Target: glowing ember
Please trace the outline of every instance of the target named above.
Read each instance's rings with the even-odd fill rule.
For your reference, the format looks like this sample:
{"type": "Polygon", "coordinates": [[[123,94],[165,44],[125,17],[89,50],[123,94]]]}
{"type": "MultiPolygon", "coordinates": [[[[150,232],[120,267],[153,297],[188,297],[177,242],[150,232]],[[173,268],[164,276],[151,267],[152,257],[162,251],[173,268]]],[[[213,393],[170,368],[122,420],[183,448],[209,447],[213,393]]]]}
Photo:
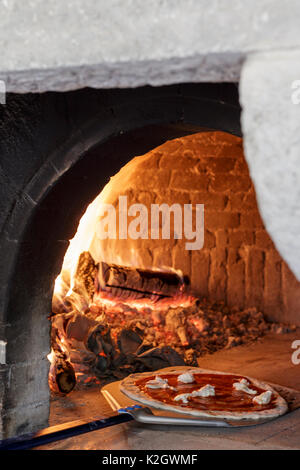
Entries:
{"type": "Polygon", "coordinates": [[[195,299],[192,295],[185,295],[179,296],[172,298],[165,298],[159,301],[159,305],[154,301],[149,298],[137,299],[124,299],[124,300],[116,298],[111,294],[107,293],[103,291],[99,291],[101,292],[96,293],[93,299],[93,303],[89,306],[92,311],[95,307],[100,306],[100,307],[105,306],[109,308],[118,308],[118,305],[125,304],[131,308],[136,309],[141,311],[145,311],[145,309],[156,310],[164,311],[170,308],[174,308],[179,307],[185,308],[191,305],[195,299]]]}

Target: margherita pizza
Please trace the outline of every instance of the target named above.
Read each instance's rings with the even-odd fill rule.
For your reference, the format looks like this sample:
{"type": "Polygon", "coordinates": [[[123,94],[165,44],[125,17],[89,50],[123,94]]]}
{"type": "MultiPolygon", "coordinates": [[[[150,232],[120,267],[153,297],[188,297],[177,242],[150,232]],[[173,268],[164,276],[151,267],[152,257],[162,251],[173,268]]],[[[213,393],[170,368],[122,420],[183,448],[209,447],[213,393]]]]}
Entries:
{"type": "Polygon", "coordinates": [[[178,368],[163,370],[156,372],[133,374],[121,381],[120,390],[130,398],[150,407],[207,418],[238,420],[251,420],[270,419],[280,416],[288,411],[287,402],[271,386],[255,379],[244,376],[195,368],[178,368]]]}

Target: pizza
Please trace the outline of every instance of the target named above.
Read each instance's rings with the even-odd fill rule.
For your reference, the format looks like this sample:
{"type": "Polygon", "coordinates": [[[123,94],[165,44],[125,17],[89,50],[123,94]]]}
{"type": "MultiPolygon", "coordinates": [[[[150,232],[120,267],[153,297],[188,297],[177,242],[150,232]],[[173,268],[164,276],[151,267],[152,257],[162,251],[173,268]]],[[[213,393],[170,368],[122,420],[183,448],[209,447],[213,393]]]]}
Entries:
{"type": "Polygon", "coordinates": [[[261,420],[272,419],[288,412],[288,405],[278,392],[269,385],[256,379],[235,374],[206,370],[198,368],[177,367],[172,369],[168,368],[155,372],[133,374],[124,379],[120,385],[120,391],[131,399],[153,408],[191,415],[197,417],[236,420],[261,420]]]}

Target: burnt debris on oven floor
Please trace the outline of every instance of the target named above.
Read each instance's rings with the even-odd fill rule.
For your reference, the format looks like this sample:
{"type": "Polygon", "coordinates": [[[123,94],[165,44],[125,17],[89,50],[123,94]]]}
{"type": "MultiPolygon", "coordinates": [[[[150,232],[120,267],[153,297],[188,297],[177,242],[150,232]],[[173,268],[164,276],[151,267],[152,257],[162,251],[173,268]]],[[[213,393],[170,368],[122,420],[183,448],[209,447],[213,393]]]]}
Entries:
{"type": "Polygon", "coordinates": [[[64,394],[70,392],[77,381],[77,387],[88,385],[103,385],[114,380],[119,380],[131,373],[155,370],[174,365],[187,365],[196,366],[203,356],[244,344],[251,344],[268,333],[280,334],[295,331],[297,326],[268,322],[262,313],[255,308],[239,309],[229,309],[225,303],[212,303],[189,295],[185,288],[180,287],[181,296],[177,293],[179,282],[177,278],[164,274],[169,283],[163,282],[158,272],[151,273],[147,272],[148,277],[143,286],[147,294],[143,295],[141,289],[128,295],[127,289],[131,282],[138,286],[140,277],[145,278],[146,274],[142,271],[134,273],[129,268],[105,267],[111,274],[106,277],[107,283],[114,286],[100,292],[93,287],[97,269],[90,255],[86,253],[80,258],[76,279],[77,285],[69,296],[54,298],[52,317],[52,351],[49,384],[52,391],[64,394]],[[75,308],[77,296],[82,303],[88,291],[91,301],[84,309],[80,304],[80,311],[75,308]],[[151,284],[155,292],[153,300],[150,293],[151,284]],[[57,385],[57,377],[64,382],[57,385]],[[153,284],[156,280],[155,290],[153,284]],[[176,295],[170,296],[170,292],[176,295]]]}

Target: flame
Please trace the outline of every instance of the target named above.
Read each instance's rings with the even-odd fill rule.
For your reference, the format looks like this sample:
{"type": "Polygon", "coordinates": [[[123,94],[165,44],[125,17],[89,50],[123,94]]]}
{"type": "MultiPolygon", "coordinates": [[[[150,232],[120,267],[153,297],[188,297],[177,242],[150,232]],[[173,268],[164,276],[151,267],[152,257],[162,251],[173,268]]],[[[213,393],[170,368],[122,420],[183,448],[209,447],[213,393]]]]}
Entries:
{"type": "Polygon", "coordinates": [[[66,294],[67,286],[65,282],[63,280],[61,275],[60,275],[55,279],[54,290],[56,294],[56,295],[61,296],[65,296],[66,294]]]}
{"type": "MultiPolygon", "coordinates": [[[[117,201],[120,195],[120,188],[125,187],[130,187],[129,182],[134,175],[130,161],[117,174],[113,176],[100,193],[88,206],[84,214],[80,220],[77,231],[74,236],[69,242],[69,246],[65,254],[61,272],[55,281],[54,292],[55,303],[64,306],[65,311],[71,308],[75,308],[79,311],[83,311],[89,307],[89,299],[77,294],[79,289],[76,289],[76,273],[80,256],[83,252],[89,252],[96,265],[104,262],[110,265],[117,265],[176,274],[179,278],[183,280],[183,275],[182,271],[171,266],[156,266],[152,265],[151,260],[152,256],[148,257],[148,261],[146,261],[140,244],[141,240],[123,239],[119,238],[106,240],[100,239],[97,233],[97,228],[99,221],[103,216],[104,208],[107,204],[111,204],[115,207],[117,201]]],[[[98,284],[102,289],[104,283],[101,271],[99,268],[97,280],[98,284]]],[[[138,302],[135,307],[141,308],[138,302]]],[[[119,220],[118,216],[116,221],[118,226],[119,220]]],[[[150,243],[156,243],[152,239],[150,243]]],[[[161,242],[157,241],[157,246],[161,242]]]]}
{"type": "Polygon", "coordinates": [[[51,352],[47,355],[47,358],[51,364],[54,362],[55,358],[55,354],[53,348],[51,348],[51,352]]]}

